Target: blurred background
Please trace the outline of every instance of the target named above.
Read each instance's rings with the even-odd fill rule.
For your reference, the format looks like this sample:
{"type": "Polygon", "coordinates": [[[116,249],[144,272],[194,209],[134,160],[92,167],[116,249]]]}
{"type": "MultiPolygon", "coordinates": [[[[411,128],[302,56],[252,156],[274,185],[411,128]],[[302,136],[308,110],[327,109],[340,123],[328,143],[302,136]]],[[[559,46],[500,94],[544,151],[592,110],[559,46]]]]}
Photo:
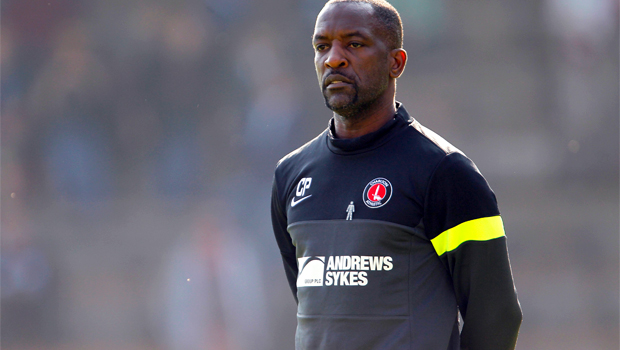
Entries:
{"type": "MultiPolygon", "coordinates": [[[[307,0],[129,0],[3,0],[1,6],[1,347],[7,350],[64,349],[285,350],[294,348],[295,304],[286,282],[270,224],[269,201],[273,169],[278,159],[324,130],[331,115],[324,105],[315,76],[310,38],[323,1],[307,0]]],[[[524,315],[518,349],[617,349],[619,324],[619,177],[618,0],[461,1],[433,0],[393,0],[405,23],[405,48],[411,56],[396,96],[414,117],[455,144],[475,161],[497,194],[507,232],[514,276],[524,315]]]]}

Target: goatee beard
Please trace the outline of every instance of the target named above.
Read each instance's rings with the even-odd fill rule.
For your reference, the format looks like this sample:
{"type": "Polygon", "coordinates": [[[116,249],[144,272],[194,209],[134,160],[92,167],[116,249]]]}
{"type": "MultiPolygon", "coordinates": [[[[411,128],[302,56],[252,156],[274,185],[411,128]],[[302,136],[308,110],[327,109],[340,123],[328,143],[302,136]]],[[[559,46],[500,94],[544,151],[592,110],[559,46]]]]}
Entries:
{"type": "Polygon", "coordinates": [[[342,106],[337,107],[331,104],[328,97],[324,95],[325,103],[328,108],[345,119],[352,120],[356,120],[362,118],[363,113],[359,113],[375,103],[378,99],[378,97],[372,99],[364,102],[360,102],[357,90],[351,101],[347,103],[342,106]]]}
{"type": "Polygon", "coordinates": [[[356,90],[356,92],[352,99],[347,103],[342,106],[337,107],[333,105],[329,102],[329,98],[324,94],[325,105],[331,110],[341,116],[347,119],[354,119],[356,115],[358,115],[361,107],[357,105],[358,99],[358,95],[356,90]]]}

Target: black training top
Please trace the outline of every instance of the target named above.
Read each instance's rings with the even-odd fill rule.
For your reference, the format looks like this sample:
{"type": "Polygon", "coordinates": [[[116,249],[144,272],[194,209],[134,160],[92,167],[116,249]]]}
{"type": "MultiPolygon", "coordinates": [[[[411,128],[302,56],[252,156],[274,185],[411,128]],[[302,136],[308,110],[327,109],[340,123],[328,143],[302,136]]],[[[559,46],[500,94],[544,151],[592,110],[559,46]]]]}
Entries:
{"type": "Polygon", "coordinates": [[[281,252],[287,277],[298,305],[296,349],[440,350],[449,349],[493,350],[514,349],[521,320],[521,312],[511,274],[503,225],[494,194],[476,167],[463,153],[409,116],[403,106],[399,104],[396,116],[379,130],[355,139],[335,139],[332,119],[328,129],[311,141],[283,158],[277,165],[272,192],[272,219],[275,236],[281,252]],[[460,336],[458,311],[464,319],[460,336]]]}

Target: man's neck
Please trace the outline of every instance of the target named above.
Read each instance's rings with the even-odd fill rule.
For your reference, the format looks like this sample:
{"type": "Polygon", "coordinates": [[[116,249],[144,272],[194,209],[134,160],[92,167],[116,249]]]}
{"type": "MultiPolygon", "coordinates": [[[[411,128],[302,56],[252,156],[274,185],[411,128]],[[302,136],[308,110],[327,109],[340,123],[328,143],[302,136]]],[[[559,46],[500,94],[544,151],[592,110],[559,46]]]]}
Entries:
{"type": "Polygon", "coordinates": [[[354,117],[350,118],[346,118],[334,113],[334,129],[337,138],[344,139],[356,138],[373,132],[379,129],[395,116],[396,110],[394,98],[390,99],[392,100],[381,101],[360,112],[354,117]]]}

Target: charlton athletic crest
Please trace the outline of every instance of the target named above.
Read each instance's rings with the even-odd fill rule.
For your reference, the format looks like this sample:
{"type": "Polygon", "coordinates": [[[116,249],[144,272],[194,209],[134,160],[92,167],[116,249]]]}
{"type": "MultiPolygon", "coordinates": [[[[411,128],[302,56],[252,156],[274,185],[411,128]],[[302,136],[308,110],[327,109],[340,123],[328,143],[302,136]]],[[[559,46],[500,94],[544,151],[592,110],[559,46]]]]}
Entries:
{"type": "Polygon", "coordinates": [[[387,179],[383,178],[376,178],[368,183],[365,188],[363,194],[363,201],[367,207],[372,208],[372,209],[381,207],[387,203],[390,199],[392,195],[392,185],[387,179]]]}

